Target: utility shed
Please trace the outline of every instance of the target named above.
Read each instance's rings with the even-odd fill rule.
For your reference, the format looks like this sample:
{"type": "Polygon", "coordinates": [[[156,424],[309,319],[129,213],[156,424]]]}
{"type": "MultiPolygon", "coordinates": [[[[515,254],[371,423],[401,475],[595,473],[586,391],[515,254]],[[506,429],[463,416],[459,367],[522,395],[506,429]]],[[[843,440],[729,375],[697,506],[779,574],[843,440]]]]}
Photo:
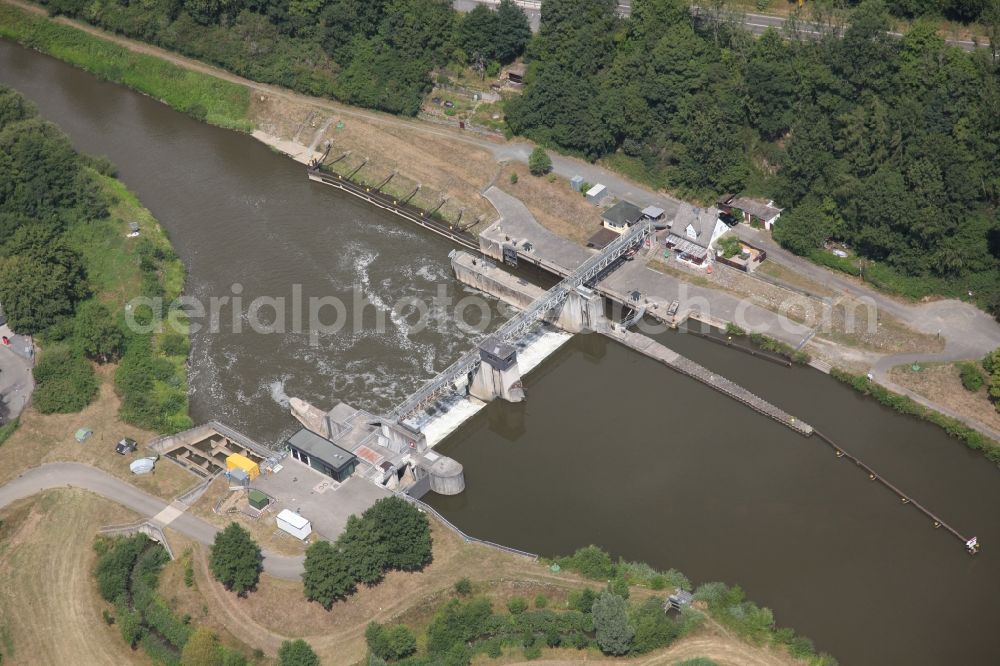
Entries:
{"type": "Polygon", "coordinates": [[[598,203],[606,197],[608,193],[607,188],[601,184],[596,184],[586,192],[586,200],[592,203],[598,203]]]}
{"type": "Polygon", "coordinates": [[[312,530],[310,521],[298,514],[288,509],[283,509],[276,517],[276,523],[278,528],[292,535],[301,540],[305,540],[311,534],[312,530]]]}
{"type": "Polygon", "coordinates": [[[308,429],[302,428],[290,437],[287,441],[288,448],[293,458],[340,482],[347,480],[353,473],[359,462],[357,457],[348,451],[338,446],[331,441],[308,429]]]}
{"type": "Polygon", "coordinates": [[[248,501],[251,507],[258,510],[264,509],[268,505],[269,500],[266,494],[256,489],[251,489],[248,494],[248,501]]]}
{"type": "Polygon", "coordinates": [[[581,189],[584,181],[582,176],[576,175],[570,179],[571,188],[575,191],[579,192],[581,189]]]}
{"type": "Polygon", "coordinates": [[[257,463],[240,454],[231,454],[226,459],[226,463],[227,471],[240,470],[244,471],[251,481],[259,476],[260,471],[257,463]]]}

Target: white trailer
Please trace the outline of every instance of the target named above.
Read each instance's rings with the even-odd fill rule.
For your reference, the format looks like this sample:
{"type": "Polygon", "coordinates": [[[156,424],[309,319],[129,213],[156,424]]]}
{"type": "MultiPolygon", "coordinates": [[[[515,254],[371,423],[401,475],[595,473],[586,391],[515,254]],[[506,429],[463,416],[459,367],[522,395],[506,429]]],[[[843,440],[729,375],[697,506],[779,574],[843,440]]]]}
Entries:
{"type": "Polygon", "coordinates": [[[305,540],[311,534],[312,530],[310,521],[298,514],[288,509],[283,509],[276,517],[276,521],[278,528],[292,535],[301,540],[305,540]]]}

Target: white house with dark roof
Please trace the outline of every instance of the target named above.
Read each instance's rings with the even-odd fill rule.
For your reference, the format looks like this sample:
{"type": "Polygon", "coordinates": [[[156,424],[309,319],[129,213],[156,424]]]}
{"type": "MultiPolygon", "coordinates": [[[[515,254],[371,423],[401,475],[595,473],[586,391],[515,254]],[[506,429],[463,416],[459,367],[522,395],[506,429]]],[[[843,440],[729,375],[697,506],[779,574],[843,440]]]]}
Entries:
{"type": "Polygon", "coordinates": [[[719,237],[728,230],[728,226],[720,219],[718,208],[700,208],[682,202],[670,226],[665,245],[678,253],[680,257],[698,265],[705,263],[711,255],[712,246],[719,237]]]}

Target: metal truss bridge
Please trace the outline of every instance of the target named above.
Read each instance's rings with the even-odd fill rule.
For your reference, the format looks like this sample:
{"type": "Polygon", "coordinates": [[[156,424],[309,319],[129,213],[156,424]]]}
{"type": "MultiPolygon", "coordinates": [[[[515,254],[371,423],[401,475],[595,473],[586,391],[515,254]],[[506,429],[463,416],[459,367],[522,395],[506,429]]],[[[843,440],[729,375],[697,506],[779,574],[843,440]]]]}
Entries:
{"type": "MultiPolygon", "coordinates": [[[[621,260],[654,233],[652,222],[644,219],[631,227],[597,254],[592,256],[523,311],[515,315],[496,331],[484,337],[479,343],[489,339],[513,345],[531,329],[564,303],[569,297],[572,291],[582,286],[593,286],[615,268],[621,260]]],[[[467,378],[481,363],[478,343],[476,346],[419,389],[387,415],[390,420],[399,421],[432,403],[442,395],[456,390],[456,383],[467,378]]]]}

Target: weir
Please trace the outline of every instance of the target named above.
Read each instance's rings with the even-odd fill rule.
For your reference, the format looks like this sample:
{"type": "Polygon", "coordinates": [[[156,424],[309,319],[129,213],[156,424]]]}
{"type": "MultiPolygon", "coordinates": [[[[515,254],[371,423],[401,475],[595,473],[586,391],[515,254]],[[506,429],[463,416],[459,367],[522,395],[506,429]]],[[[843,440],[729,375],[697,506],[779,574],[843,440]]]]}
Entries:
{"type": "MultiPolygon", "coordinates": [[[[860,459],[848,452],[807,423],[791,415],[732,381],[711,371],[647,336],[631,331],[625,326],[603,319],[594,319],[589,329],[604,335],[722,393],[746,406],[807,437],[814,434],[834,449],[838,458],[846,458],[868,473],[871,480],[879,483],[897,495],[903,504],[911,505],[931,520],[934,528],[943,528],[961,542],[971,555],[981,550],[977,537],[967,537],[881,475],[860,459]]],[[[455,275],[463,283],[490,294],[515,307],[524,307],[523,303],[534,302],[542,290],[508,273],[490,262],[462,251],[454,251],[450,254],[455,275]]],[[[560,319],[559,313],[550,313],[549,319],[557,324],[560,319]]],[[[603,315],[603,304],[600,311],[603,315]]]]}

